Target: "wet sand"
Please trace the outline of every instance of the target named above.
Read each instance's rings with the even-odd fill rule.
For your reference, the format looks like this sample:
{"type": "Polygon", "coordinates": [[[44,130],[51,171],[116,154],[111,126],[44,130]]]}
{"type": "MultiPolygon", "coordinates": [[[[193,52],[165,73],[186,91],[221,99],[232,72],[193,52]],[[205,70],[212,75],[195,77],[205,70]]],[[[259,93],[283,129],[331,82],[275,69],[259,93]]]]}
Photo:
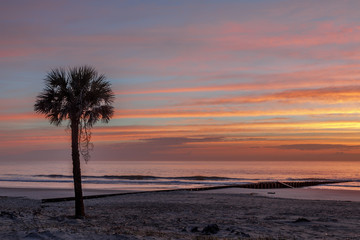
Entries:
{"type": "MultiPolygon", "coordinates": [[[[38,199],[36,200],[51,198],[73,197],[74,195],[74,190],[72,189],[65,189],[43,188],[8,188],[0,187],[0,196],[17,197],[24,197],[32,199],[38,199]]],[[[83,192],[84,196],[92,195],[105,194],[120,193],[131,192],[129,191],[107,190],[103,190],[95,189],[97,190],[89,189],[84,189],[83,192]]]]}
{"type": "MultiPolygon", "coordinates": [[[[155,193],[153,192],[85,200],[87,216],[83,219],[76,219],[72,217],[74,210],[74,202],[42,203],[37,199],[6,197],[0,197],[0,239],[360,239],[360,202],[327,200],[310,200],[275,198],[281,191],[268,189],[263,193],[256,192],[242,193],[233,189],[223,189],[221,190],[202,191],[196,192],[182,191],[155,193]],[[266,192],[277,192],[270,195],[266,192]]],[[[295,189],[283,189],[283,194],[295,189]]]]}
{"type": "Polygon", "coordinates": [[[326,200],[345,201],[360,202],[360,191],[348,190],[336,190],[328,189],[306,188],[296,188],[292,189],[288,188],[274,189],[259,189],[237,188],[225,188],[227,189],[210,190],[205,192],[210,193],[239,194],[248,194],[268,197],[277,198],[299,199],[308,200],[326,200]]]}

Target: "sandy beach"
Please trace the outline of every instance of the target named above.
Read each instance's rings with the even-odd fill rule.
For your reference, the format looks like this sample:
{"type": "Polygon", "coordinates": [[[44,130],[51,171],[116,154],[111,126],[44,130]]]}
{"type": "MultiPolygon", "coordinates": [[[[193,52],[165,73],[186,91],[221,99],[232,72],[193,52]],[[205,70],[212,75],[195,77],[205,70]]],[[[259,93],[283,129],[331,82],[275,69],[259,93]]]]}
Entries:
{"type": "MultiPolygon", "coordinates": [[[[294,189],[269,191],[261,193],[258,189],[247,193],[237,189],[218,190],[194,192],[185,191],[165,192],[153,192],[85,200],[87,216],[83,219],[76,219],[72,217],[74,210],[74,202],[41,203],[41,200],[21,197],[0,197],[0,239],[360,239],[360,207],[359,202],[349,201],[288,199],[275,197],[294,189]]],[[[297,189],[304,195],[309,189],[297,189]]]]}

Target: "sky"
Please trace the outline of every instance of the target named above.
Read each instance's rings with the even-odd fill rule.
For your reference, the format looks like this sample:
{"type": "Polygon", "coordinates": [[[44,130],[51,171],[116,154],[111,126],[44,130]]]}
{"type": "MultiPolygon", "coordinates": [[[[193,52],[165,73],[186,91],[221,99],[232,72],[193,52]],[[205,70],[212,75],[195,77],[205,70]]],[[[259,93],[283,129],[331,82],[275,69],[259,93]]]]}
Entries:
{"type": "Polygon", "coordinates": [[[33,107],[37,95],[42,91],[46,74],[51,68],[90,65],[106,75],[116,95],[114,117],[108,124],[98,123],[93,129],[92,141],[95,146],[91,160],[148,160],[206,161],[309,160],[330,160],[339,161],[360,159],[360,14],[360,1],[354,0],[302,0],[284,0],[162,1],[90,1],[3,0],[0,13],[0,162],[61,160],[70,158],[70,135],[66,122],[60,127],[52,126],[44,116],[35,113],[33,107]]]}

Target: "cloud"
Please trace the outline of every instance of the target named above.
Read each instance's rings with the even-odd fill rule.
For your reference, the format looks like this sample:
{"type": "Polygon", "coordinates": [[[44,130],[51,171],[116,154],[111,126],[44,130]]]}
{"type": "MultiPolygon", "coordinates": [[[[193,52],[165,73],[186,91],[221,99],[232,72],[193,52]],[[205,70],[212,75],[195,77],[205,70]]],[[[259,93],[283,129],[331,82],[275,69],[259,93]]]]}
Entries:
{"type": "Polygon", "coordinates": [[[3,121],[25,121],[34,120],[43,119],[44,117],[33,112],[26,112],[22,113],[14,113],[0,114],[0,122],[3,121]]]}
{"type": "Polygon", "coordinates": [[[141,139],[137,141],[133,142],[123,143],[116,146],[120,146],[123,149],[125,145],[127,149],[128,148],[139,148],[144,150],[145,149],[149,150],[150,152],[154,152],[172,149],[174,148],[185,147],[187,144],[192,143],[199,143],[216,142],[220,142],[224,139],[220,137],[163,137],[161,138],[157,138],[141,139]]]}
{"type": "Polygon", "coordinates": [[[189,105],[193,106],[200,105],[213,105],[236,104],[263,103],[264,102],[277,101],[285,103],[313,102],[318,102],[318,101],[327,103],[356,102],[360,101],[360,85],[352,86],[331,87],[312,89],[299,89],[284,91],[276,93],[260,95],[252,95],[228,98],[223,98],[213,99],[215,98],[200,100],[192,100],[187,103],[181,103],[177,105],[189,105]]]}
{"type": "MultiPolygon", "coordinates": [[[[151,71],[155,75],[165,72],[170,76],[175,72],[180,74],[186,72],[206,72],[210,69],[221,69],[231,72],[249,68],[255,70],[259,67],[256,62],[264,57],[269,65],[275,65],[275,59],[308,59],[314,47],[321,46],[325,52],[330,52],[339,59],[348,58],[343,54],[345,45],[358,43],[360,39],[359,28],[352,22],[337,25],[327,21],[292,22],[291,27],[278,18],[265,18],[281,4],[261,4],[266,7],[266,11],[254,4],[215,4],[207,3],[214,8],[221,7],[224,11],[216,11],[211,14],[203,13],[200,18],[198,11],[203,11],[203,5],[194,3],[190,9],[188,5],[173,7],[166,4],[156,7],[152,4],[142,3],[143,7],[135,6],[130,7],[125,3],[114,6],[105,3],[101,8],[98,4],[88,3],[86,7],[79,3],[47,3],[43,1],[28,7],[26,11],[22,10],[15,4],[5,4],[0,13],[6,16],[1,27],[3,36],[0,40],[0,52],[7,58],[12,57],[21,60],[35,59],[47,65],[49,61],[55,64],[61,62],[66,64],[80,62],[85,59],[104,68],[109,66],[120,75],[129,72],[138,75],[138,71],[151,71]],[[186,14],[188,21],[187,25],[178,10],[187,13],[191,9],[197,9],[196,14],[186,14]],[[174,15],[173,21],[158,21],[160,17],[174,15]],[[252,15],[247,12],[248,8],[261,14],[262,18],[257,14],[252,15]],[[246,22],[235,16],[247,15],[246,22]],[[234,9],[242,10],[244,14],[234,13],[234,9]],[[5,21],[12,17],[16,17],[18,21],[5,21]],[[41,15],[48,21],[42,21],[41,15]],[[82,9],[80,15],[77,9],[82,9]],[[136,20],[134,16],[140,16],[136,20]],[[305,50],[307,54],[302,55],[305,50]]],[[[290,13],[293,8],[290,3],[284,12],[290,13]]],[[[333,15],[338,14],[334,9],[329,9],[333,15]]],[[[301,6],[297,11],[305,8],[301,6]]]]}
{"type": "Polygon", "coordinates": [[[117,87],[115,90],[117,94],[122,95],[156,94],[173,93],[189,93],[212,92],[251,91],[276,90],[283,90],[303,88],[324,88],[330,85],[334,87],[353,86],[357,86],[358,82],[358,76],[360,76],[360,64],[348,64],[346,65],[340,65],[311,69],[305,69],[290,71],[279,73],[250,73],[246,70],[242,73],[224,74],[221,69],[210,73],[196,72],[191,72],[192,79],[187,79],[181,80],[177,78],[174,80],[165,79],[167,80],[152,81],[148,84],[144,83],[143,85],[127,83],[117,87]],[[181,84],[182,86],[173,86],[181,84]]]}
{"type": "Polygon", "coordinates": [[[340,114],[359,114],[360,110],[356,109],[351,106],[347,107],[335,107],[331,106],[329,107],[319,107],[311,109],[303,107],[295,107],[291,109],[282,109],[278,107],[275,109],[267,109],[263,107],[256,110],[234,110],[220,109],[216,107],[212,108],[202,109],[178,109],[170,108],[148,109],[126,110],[119,110],[115,112],[114,119],[133,118],[141,118],[145,119],[150,118],[210,118],[235,117],[278,116],[307,116],[312,115],[312,116],[340,114]]]}
{"type": "Polygon", "coordinates": [[[360,149],[360,145],[353,145],[333,144],[292,144],[290,145],[282,145],[274,147],[275,148],[289,150],[294,150],[309,151],[328,150],[347,150],[360,149]]]}
{"type": "Polygon", "coordinates": [[[186,160],[192,155],[193,151],[196,151],[193,147],[187,144],[196,143],[204,143],[218,141],[216,142],[222,141],[222,138],[216,137],[199,137],[195,138],[185,137],[165,137],[163,138],[157,138],[145,139],[137,141],[120,143],[104,146],[100,146],[100,149],[96,147],[96,151],[94,151],[94,158],[100,158],[107,157],[107,159],[111,159],[134,160],[186,160]]]}

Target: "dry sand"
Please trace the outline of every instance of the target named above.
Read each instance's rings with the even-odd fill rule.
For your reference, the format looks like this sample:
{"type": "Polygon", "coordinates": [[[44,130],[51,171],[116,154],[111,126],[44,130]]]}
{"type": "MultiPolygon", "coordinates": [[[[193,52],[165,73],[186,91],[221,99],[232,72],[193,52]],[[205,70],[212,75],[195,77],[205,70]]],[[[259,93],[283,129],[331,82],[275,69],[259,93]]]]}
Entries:
{"type": "Polygon", "coordinates": [[[0,197],[0,239],[147,239],[311,239],[360,239],[360,203],[343,201],[280,199],[240,193],[218,191],[206,192],[180,192],[146,193],[120,196],[97,199],[85,200],[87,217],[83,219],[75,219],[71,217],[74,211],[74,202],[44,203],[35,199],[7,197],[0,197]],[[219,230],[214,225],[203,232],[205,227],[212,224],[216,224],[219,230]]]}

